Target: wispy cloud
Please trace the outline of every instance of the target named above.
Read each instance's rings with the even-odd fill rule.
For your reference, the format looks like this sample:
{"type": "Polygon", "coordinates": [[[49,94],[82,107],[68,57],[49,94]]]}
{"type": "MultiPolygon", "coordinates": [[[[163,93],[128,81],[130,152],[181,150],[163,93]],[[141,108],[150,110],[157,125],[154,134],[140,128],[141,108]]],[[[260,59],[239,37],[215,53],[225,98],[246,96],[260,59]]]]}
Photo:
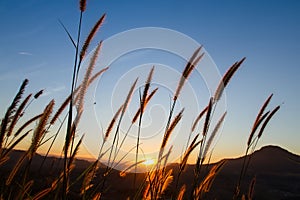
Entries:
{"type": "Polygon", "coordinates": [[[49,96],[54,94],[55,93],[63,91],[66,89],[66,86],[62,85],[60,86],[55,87],[51,87],[47,89],[46,89],[43,95],[44,96],[49,96]]]}
{"type": "Polygon", "coordinates": [[[34,54],[24,51],[22,51],[17,53],[20,55],[31,56],[34,54]]]}
{"type": "Polygon", "coordinates": [[[61,86],[59,86],[52,89],[54,92],[57,92],[65,90],[67,88],[63,85],[61,86]]]}

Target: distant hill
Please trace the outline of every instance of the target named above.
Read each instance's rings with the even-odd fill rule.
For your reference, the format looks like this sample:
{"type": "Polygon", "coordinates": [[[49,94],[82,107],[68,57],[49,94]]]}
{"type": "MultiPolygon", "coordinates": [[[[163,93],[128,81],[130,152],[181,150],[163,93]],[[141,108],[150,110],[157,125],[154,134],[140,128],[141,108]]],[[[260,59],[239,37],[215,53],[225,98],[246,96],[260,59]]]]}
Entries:
{"type": "MultiPolygon", "coordinates": [[[[255,199],[274,199],[287,200],[300,199],[300,156],[289,152],[288,151],[277,146],[265,146],[252,154],[250,164],[247,173],[246,179],[243,183],[242,191],[247,192],[249,184],[252,178],[256,176],[255,194],[255,199]]],[[[217,199],[222,199],[226,193],[230,197],[232,197],[232,192],[238,179],[244,158],[244,157],[234,159],[229,159],[220,173],[217,177],[214,185],[212,189],[212,193],[216,194],[220,187],[224,191],[222,195],[216,195],[217,199]]]]}
{"type": "MultiPolygon", "coordinates": [[[[250,181],[255,175],[257,180],[255,186],[254,199],[291,200],[300,199],[300,156],[289,152],[277,146],[266,146],[256,151],[251,156],[251,161],[244,181],[241,189],[243,193],[247,193],[250,181]]],[[[206,199],[232,199],[233,194],[241,169],[244,157],[228,159],[222,170],[218,175],[214,182],[210,192],[209,192],[206,199]]],[[[50,184],[52,179],[59,174],[63,163],[59,158],[53,157],[48,157],[45,162],[43,169],[37,172],[44,157],[38,154],[33,158],[32,174],[33,178],[42,184],[50,184]],[[49,180],[49,183],[43,180],[49,180]],[[42,182],[40,177],[43,177],[42,182]]],[[[108,178],[107,184],[110,188],[107,193],[103,195],[103,199],[124,199],[134,192],[132,187],[133,179],[133,174],[129,174],[125,177],[120,177],[118,171],[113,171],[112,175],[108,178]]],[[[12,168],[24,151],[14,150],[10,155],[10,160],[0,167],[0,177],[5,177],[12,168]]],[[[193,165],[188,165],[180,178],[179,185],[187,184],[187,194],[190,190],[191,184],[193,180],[193,165]]],[[[73,174],[74,179],[85,169],[91,164],[89,161],[78,159],[73,174]]],[[[173,164],[169,166],[174,169],[174,178],[177,178],[178,164],[173,164]]],[[[203,174],[209,171],[212,164],[203,167],[203,174]]],[[[138,184],[142,181],[146,174],[138,174],[138,184]]],[[[174,188],[175,179],[169,189],[169,194],[174,188]]],[[[97,174],[103,173],[103,168],[97,174]]],[[[74,187],[81,188],[80,184],[74,187]]],[[[74,199],[77,199],[75,194],[74,199]]]]}

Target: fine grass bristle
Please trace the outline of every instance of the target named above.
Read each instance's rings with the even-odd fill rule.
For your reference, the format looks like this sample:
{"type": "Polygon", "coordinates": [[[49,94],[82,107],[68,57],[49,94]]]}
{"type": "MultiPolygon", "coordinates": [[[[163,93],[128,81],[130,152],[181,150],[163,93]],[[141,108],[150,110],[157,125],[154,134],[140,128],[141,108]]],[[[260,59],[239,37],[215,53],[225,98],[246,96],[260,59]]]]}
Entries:
{"type": "Polygon", "coordinates": [[[223,93],[224,89],[228,84],[231,79],[235,73],[239,68],[246,58],[244,56],[244,58],[237,62],[232,65],[227,71],[222,78],[215,92],[214,96],[214,100],[217,101],[220,99],[223,93]]]}
{"type": "Polygon", "coordinates": [[[82,61],[84,58],[88,48],[92,40],[102,24],[103,24],[104,20],[105,20],[106,14],[103,14],[101,18],[99,19],[90,32],[84,43],[79,56],[80,57],[80,61],[82,61]]]}

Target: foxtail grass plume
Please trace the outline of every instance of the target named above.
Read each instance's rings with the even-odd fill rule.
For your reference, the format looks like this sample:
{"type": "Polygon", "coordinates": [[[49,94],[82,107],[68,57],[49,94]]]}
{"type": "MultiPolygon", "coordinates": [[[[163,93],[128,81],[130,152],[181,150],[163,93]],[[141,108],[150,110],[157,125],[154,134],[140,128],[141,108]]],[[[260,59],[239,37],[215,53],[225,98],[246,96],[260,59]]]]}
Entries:
{"type": "Polygon", "coordinates": [[[86,54],[88,48],[92,40],[96,34],[100,27],[103,23],[105,19],[106,15],[107,14],[103,14],[101,18],[99,19],[90,32],[84,43],[79,56],[80,57],[80,61],[82,61],[84,58],[86,54]]]}
{"type": "Polygon", "coordinates": [[[161,149],[164,149],[170,136],[172,132],[175,128],[179,121],[181,120],[184,109],[182,109],[177,115],[171,123],[171,124],[167,130],[165,134],[161,145],[161,149]]]}
{"type": "Polygon", "coordinates": [[[278,106],[274,109],[273,109],[266,119],[262,125],[262,126],[258,134],[258,138],[260,138],[265,128],[269,122],[270,120],[274,115],[280,108],[280,106],[278,106]]]}
{"type": "Polygon", "coordinates": [[[77,109],[82,111],[84,102],[84,97],[88,88],[90,77],[91,79],[92,72],[95,66],[96,62],[97,59],[102,45],[102,40],[97,46],[95,52],[94,52],[89,64],[89,65],[84,76],[80,89],[79,93],[78,94],[79,98],[77,104],[77,109]]]}
{"type": "Polygon", "coordinates": [[[237,62],[232,65],[227,71],[222,78],[215,92],[214,96],[214,100],[217,101],[220,99],[223,93],[224,89],[228,84],[230,80],[233,76],[235,73],[239,68],[246,58],[244,56],[244,58],[237,62]]]}
{"type": "Polygon", "coordinates": [[[105,133],[104,140],[105,141],[106,141],[110,134],[114,124],[115,124],[116,121],[119,116],[119,113],[120,115],[122,108],[123,110],[123,106],[122,104],[115,114],[112,119],[105,133]]]}
{"type": "Polygon", "coordinates": [[[79,5],[80,3],[79,7],[81,12],[84,12],[86,9],[86,0],[80,0],[79,5]]]}
{"type": "Polygon", "coordinates": [[[39,91],[34,95],[34,99],[36,99],[42,95],[44,91],[43,89],[39,91]]]}
{"type": "Polygon", "coordinates": [[[28,79],[25,79],[21,85],[18,92],[17,93],[11,104],[7,110],[4,117],[1,122],[0,137],[0,150],[2,147],[3,139],[7,130],[7,127],[10,122],[10,121],[12,117],[15,112],[20,100],[21,100],[22,97],[25,90],[25,88],[28,84],[28,79]]]}
{"type": "Polygon", "coordinates": [[[33,155],[36,151],[39,145],[41,139],[46,130],[45,131],[45,127],[50,116],[53,110],[54,104],[55,103],[54,100],[51,100],[49,104],[48,104],[44,110],[43,114],[40,120],[38,125],[35,129],[34,133],[33,134],[31,145],[29,149],[29,158],[32,158],[33,155]]]}
{"type": "Polygon", "coordinates": [[[202,135],[205,136],[206,136],[209,126],[211,115],[213,104],[213,99],[211,96],[207,109],[206,116],[204,124],[203,129],[202,135]]]}
{"type": "Polygon", "coordinates": [[[136,79],[132,85],[124,102],[122,110],[122,115],[121,113],[122,117],[124,115],[127,108],[131,99],[134,89],[138,80],[138,78],[136,78],[136,79]]]}
{"type": "Polygon", "coordinates": [[[165,180],[164,179],[162,186],[160,194],[161,193],[162,195],[171,184],[173,181],[173,176],[171,175],[173,171],[171,168],[167,174],[165,180]]]}
{"type": "Polygon", "coordinates": [[[258,127],[264,119],[268,114],[270,112],[268,112],[263,115],[263,114],[271,99],[273,95],[272,93],[266,100],[262,106],[254,122],[250,135],[248,139],[247,145],[249,146],[250,145],[254,134],[258,127]]]}
{"type": "Polygon", "coordinates": [[[198,123],[202,117],[207,111],[208,110],[208,106],[206,106],[199,114],[195,120],[194,121],[192,125],[191,132],[195,132],[194,131],[198,123]]]}
{"type": "Polygon", "coordinates": [[[207,141],[206,146],[204,150],[203,157],[204,160],[205,158],[207,153],[212,143],[212,142],[217,134],[217,133],[219,130],[224,120],[227,113],[226,111],[221,117],[214,128],[208,140],[207,141]]]}
{"type": "Polygon", "coordinates": [[[180,80],[177,87],[176,91],[174,95],[173,100],[176,101],[185,82],[188,78],[198,63],[204,55],[204,53],[203,53],[198,56],[199,53],[202,48],[202,46],[200,46],[200,47],[196,49],[194,53],[188,62],[183,72],[182,73],[180,80]]]}
{"type": "Polygon", "coordinates": [[[247,146],[250,146],[252,142],[253,137],[256,131],[260,125],[269,114],[271,112],[269,111],[262,115],[255,123],[254,123],[251,131],[247,142],[247,146]]]}
{"type": "Polygon", "coordinates": [[[33,94],[29,94],[24,100],[21,104],[16,111],[16,112],[11,122],[7,132],[7,137],[9,137],[11,135],[14,128],[17,123],[17,122],[21,116],[22,113],[26,105],[30,99],[32,95],[33,94]]]}
{"type": "MultiPolygon", "coordinates": [[[[145,108],[149,102],[156,92],[157,92],[158,88],[155,88],[147,97],[144,103],[143,107],[145,108]]],[[[132,124],[136,122],[136,121],[140,115],[141,111],[141,110],[140,106],[139,108],[134,116],[132,120],[132,124]]]]}
{"type": "Polygon", "coordinates": [[[141,112],[143,115],[146,100],[148,95],[148,93],[150,86],[154,70],[154,66],[153,66],[150,71],[147,79],[145,85],[142,97],[141,106],[141,112]]]}
{"type": "Polygon", "coordinates": [[[273,92],[266,100],[262,106],[255,120],[254,124],[257,123],[263,114],[270,101],[273,96],[273,92]]]}

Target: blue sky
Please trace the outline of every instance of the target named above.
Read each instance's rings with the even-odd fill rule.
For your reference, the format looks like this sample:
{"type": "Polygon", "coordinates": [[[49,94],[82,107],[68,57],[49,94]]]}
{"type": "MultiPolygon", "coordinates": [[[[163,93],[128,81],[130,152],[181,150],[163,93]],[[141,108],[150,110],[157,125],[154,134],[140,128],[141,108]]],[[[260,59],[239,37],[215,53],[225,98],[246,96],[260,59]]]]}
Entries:
{"type": "MultiPolygon", "coordinates": [[[[91,51],[100,40],[106,39],[113,35],[130,29],[142,27],[162,27],[178,31],[192,38],[203,45],[217,66],[222,75],[230,65],[243,57],[248,57],[226,90],[228,112],[222,134],[215,151],[216,159],[222,157],[233,157],[241,155],[244,151],[251,126],[261,105],[270,93],[274,93],[270,108],[282,103],[281,108],[267,128],[259,146],[270,144],[279,145],[293,152],[300,154],[299,115],[300,111],[299,98],[300,63],[299,59],[300,51],[300,2],[295,0],[285,1],[258,0],[252,1],[170,1],[97,1],[88,1],[87,10],[84,16],[83,34],[84,38],[96,21],[103,13],[107,13],[107,17],[101,30],[91,45],[91,51]]],[[[79,14],[77,1],[42,0],[33,0],[23,1],[12,0],[0,2],[1,35],[0,40],[0,87],[1,91],[0,102],[2,116],[23,79],[29,77],[30,83],[28,90],[35,91],[45,87],[46,92],[34,109],[40,110],[54,96],[59,104],[67,94],[70,86],[74,49],[60,25],[58,19],[62,20],[71,33],[75,36],[79,14]]]]}

